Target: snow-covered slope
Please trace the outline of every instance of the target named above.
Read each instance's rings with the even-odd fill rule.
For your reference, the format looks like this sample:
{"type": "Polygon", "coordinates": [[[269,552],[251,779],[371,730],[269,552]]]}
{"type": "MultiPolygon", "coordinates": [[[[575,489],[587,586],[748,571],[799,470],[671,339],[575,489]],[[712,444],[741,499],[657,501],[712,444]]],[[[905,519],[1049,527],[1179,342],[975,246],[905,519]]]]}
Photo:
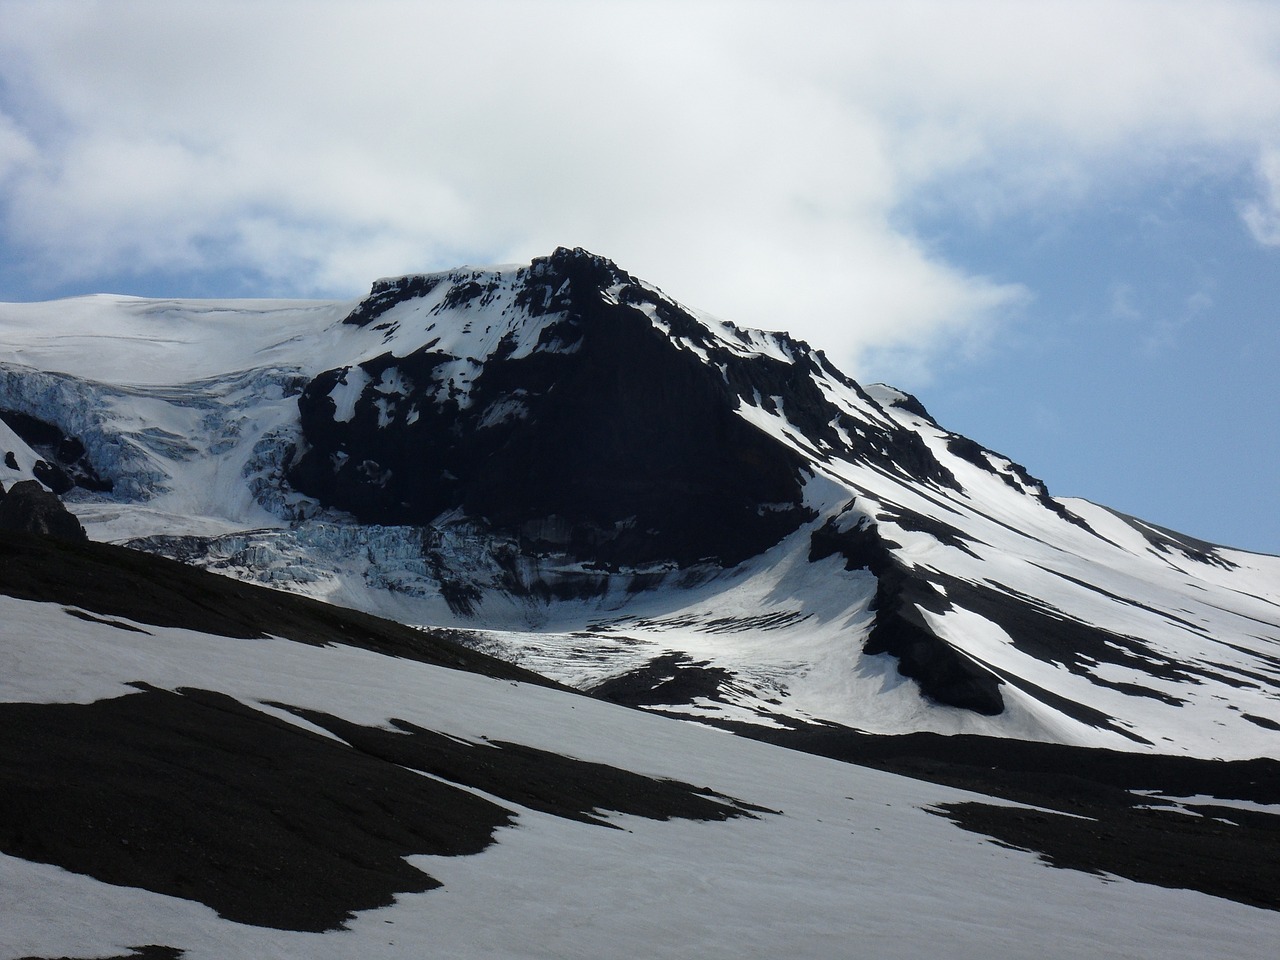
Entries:
{"type": "MultiPolygon", "coordinates": [[[[132,543],[214,569],[418,624],[450,626],[458,638],[574,685],[653,710],[775,727],[822,721],[880,733],[939,731],[1222,757],[1278,756],[1280,721],[1280,559],[1204,545],[1082,501],[1057,501],[1020,465],[936,424],[916,399],[886,386],[860,387],[809,346],[781,334],[748,331],[688,309],[599,256],[563,249],[526,267],[472,269],[379,281],[365,300],[349,303],[201,302],[99,298],[0,307],[0,410],[33,418],[76,440],[108,491],[75,487],[65,497],[93,537],[132,543]]],[[[30,475],[38,453],[29,437],[14,437],[12,478],[30,475]]]]}
{"type": "MultiPolygon", "coordinates": [[[[285,957],[621,958],[915,957],[941,951],[947,956],[1270,958],[1280,925],[1275,879],[1274,762],[1259,771],[1271,793],[1219,765],[1183,789],[1185,813],[1168,808],[1169,781],[1113,807],[1099,782],[1077,796],[1044,779],[1058,813],[801,753],[526,682],[509,669],[415,632],[99,545],[74,545],[0,533],[0,957],[166,958],[285,957]],[[1076,833],[1107,838],[1079,845],[1068,870],[1054,869],[1028,849],[1076,833]]],[[[1066,763],[1080,785],[1091,768],[1066,763]]]]}

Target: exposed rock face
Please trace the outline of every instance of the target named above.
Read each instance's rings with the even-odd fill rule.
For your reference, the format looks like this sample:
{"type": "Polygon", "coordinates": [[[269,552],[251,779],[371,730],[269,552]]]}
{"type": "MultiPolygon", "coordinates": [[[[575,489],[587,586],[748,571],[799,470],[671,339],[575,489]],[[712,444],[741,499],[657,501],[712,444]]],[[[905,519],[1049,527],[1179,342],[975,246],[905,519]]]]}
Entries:
{"type": "MultiPolygon", "coordinates": [[[[112,481],[101,478],[89,460],[84,443],[77,437],[68,435],[58,426],[35,416],[15,410],[0,409],[0,419],[35,451],[44,457],[33,466],[34,477],[59,496],[78,486],[91,491],[108,492],[112,490],[112,481]]],[[[11,469],[18,469],[11,451],[5,459],[11,469]]]]}
{"type": "Polygon", "coordinates": [[[856,423],[824,394],[814,375],[855,387],[820,354],[782,334],[768,334],[769,356],[732,324],[719,337],[679,306],[601,257],[563,248],[515,273],[419,277],[380,282],[345,322],[385,333],[389,352],[358,364],[325,372],[309,383],[298,403],[306,447],[288,476],[295,488],[368,524],[426,524],[452,511],[520,540],[524,552],[552,552],[604,566],[710,560],[728,566],[761,552],[814,516],[803,503],[803,482],[812,471],[810,460],[737,413],[746,404],[773,416],[780,410],[815,448],[855,456],[947,487],[955,481],[916,435],[885,423],[856,423]],[[449,312],[450,331],[406,351],[400,325],[417,303],[434,315],[449,312]]]}
{"type": "MultiPolygon", "coordinates": [[[[591,573],[657,564],[733,566],[766,550],[818,516],[806,499],[806,484],[827,466],[861,463],[880,476],[943,496],[965,495],[955,475],[920,434],[888,409],[895,406],[941,431],[916,398],[890,390],[877,399],[802,341],[700,318],[602,257],[563,248],[516,271],[468,270],[379,281],[345,320],[376,345],[355,361],[312,378],[298,399],[303,443],[287,474],[293,488],[368,525],[446,526],[458,521],[511,547],[493,561],[517,563],[520,557],[578,561],[591,573]]],[[[992,716],[1005,710],[1001,675],[938,636],[920,610],[942,611],[947,599],[893,552],[900,547],[850,504],[850,516],[813,529],[810,561],[840,553],[848,570],[868,569],[879,581],[867,654],[889,653],[930,700],[992,716]]],[[[954,434],[945,452],[946,462],[975,465],[1068,520],[1076,522],[1025,470],[954,434]]],[[[885,515],[905,530],[924,530],[941,542],[968,551],[965,535],[945,523],[897,507],[885,515]]],[[[628,697],[669,668],[661,656],[617,689],[628,697]]],[[[449,608],[468,612],[481,591],[464,583],[449,608]]],[[[691,667],[677,662],[682,688],[690,686],[691,667]]]]}
{"type": "Polygon", "coordinates": [[[42,534],[69,540],[87,540],[87,534],[77,518],[69,512],[56,495],[47,491],[34,480],[17,482],[7,493],[0,497],[0,529],[42,534]]]}
{"type": "Polygon", "coordinates": [[[1005,710],[998,677],[936,635],[919,612],[920,607],[937,610],[947,606],[945,598],[932,588],[926,578],[914,575],[891,551],[899,545],[882,537],[873,523],[842,529],[833,519],[812,534],[810,560],[818,560],[836,553],[845,558],[847,569],[868,569],[877,577],[878,587],[873,606],[876,617],[864,648],[868,654],[889,653],[899,661],[898,672],[917,681],[923,693],[938,703],[965,708],[986,715],[996,715],[1005,710]]]}
{"type": "MultiPolygon", "coordinates": [[[[297,488],[366,522],[424,524],[453,509],[520,538],[528,550],[550,550],[606,565],[711,559],[727,565],[762,551],[809,517],[802,504],[802,461],[733,413],[739,397],[697,354],[681,349],[634,306],[614,301],[605,291],[631,280],[604,260],[564,251],[528,270],[512,304],[540,323],[536,349],[516,357],[516,334],[508,331],[488,357],[456,357],[429,345],[406,356],[385,355],[359,366],[368,383],[348,421],[339,420],[332,395],[353,369],[331,370],[312,381],[300,400],[303,431],[311,448],[296,462],[289,478],[297,488]],[[462,360],[479,368],[466,393],[441,391],[445,369],[462,360]],[[407,385],[390,402],[413,415],[387,417],[388,394],[377,387],[391,382],[407,385]]],[[[453,301],[483,297],[485,289],[474,283],[454,288],[453,301]]]]}

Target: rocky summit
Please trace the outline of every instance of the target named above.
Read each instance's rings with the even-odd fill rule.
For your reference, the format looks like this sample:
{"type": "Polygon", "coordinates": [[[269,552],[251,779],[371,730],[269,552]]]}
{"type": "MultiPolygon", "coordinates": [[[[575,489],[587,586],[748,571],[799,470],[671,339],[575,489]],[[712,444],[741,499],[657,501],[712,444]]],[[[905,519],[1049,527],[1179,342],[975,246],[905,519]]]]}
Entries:
{"type": "MultiPolygon", "coordinates": [[[[707,559],[728,566],[760,553],[811,517],[802,498],[803,458],[735,415],[744,392],[770,384],[779,398],[809,415],[830,418],[823,399],[803,372],[770,357],[737,353],[713,340],[691,317],[609,263],[582,251],[560,250],[513,277],[417,278],[378,285],[344,322],[384,332],[392,349],[369,360],[323,372],[309,383],[298,402],[305,449],[287,476],[295,488],[366,523],[424,525],[453,510],[521,543],[528,550],[552,551],[612,568],[668,561],[684,565],[707,559]],[[461,320],[463,325],[402,353],[394,349],[404,313],[461,320]]],[[[426,324],[433,334],[444,320],[426,324]]]]}

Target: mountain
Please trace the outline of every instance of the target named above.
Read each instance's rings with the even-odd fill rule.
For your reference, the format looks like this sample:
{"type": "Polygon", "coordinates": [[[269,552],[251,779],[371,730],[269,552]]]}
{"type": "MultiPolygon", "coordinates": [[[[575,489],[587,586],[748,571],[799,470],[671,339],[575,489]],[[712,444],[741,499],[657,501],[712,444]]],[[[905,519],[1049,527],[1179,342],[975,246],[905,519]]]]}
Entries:
{"type": "Polygon", "coordinates": [[[1080,500],[1056,499],[1024,467],[938,425],[915,397],[885,385],[860,386],[804,342],[704,316],[590,252],[561,249],[530,264],[384,279],[359,301],[169,301],[110,296],[0,306],[0,937],[0,959],[248,956],[673,957],[1164,956],[1271,957],[1280,911],[1280,559],[1207,544],[1080,500]]]}
{"type": "Polygon", "coordinates": [[[1057,500],[1023,466],[937,424],[915,397],[883,385],[861,387],[810,346],[783,334],[746,330],[687,308],[602,257],[563,248],[526,266],[462,270],[382,280],[359,302],[165,301],[99,297],[0,308],[0,403],[7,479],[35,478],[58,490],[94,539],[119,541],[228,573],[412,623],[453,628],[457,639],[579,688],[653,710],[767,729],[828,722],[873,733],[965,733],[1225,758],[1273,755],[1280,723],[1280,559],[1202,543],[1081,500],[1057,500]]]}

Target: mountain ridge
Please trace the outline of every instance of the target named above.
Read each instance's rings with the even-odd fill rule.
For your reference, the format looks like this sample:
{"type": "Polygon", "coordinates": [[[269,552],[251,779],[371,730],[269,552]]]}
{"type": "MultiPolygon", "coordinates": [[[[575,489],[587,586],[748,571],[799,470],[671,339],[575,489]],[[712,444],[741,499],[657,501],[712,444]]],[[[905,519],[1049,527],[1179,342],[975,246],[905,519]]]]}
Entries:
{"type": "MultiPolygon", "coordinates": [[[[744,329],[690,309],[608,261],[583,250],[562,248],[523,267],[469,268],[376,281],[365,299],[330,304],[146,301],[6,307],[0,321],[19,349],[1,357],[0,410],[40,421],[81,447],[112,490],[72,489],[68,503],[91,532],[264,583],[367,609],[409,623],[438,626],[575,686],[624,689],[689,680],[685,715],[779,724],[820,720],[878,732],[969,732],[1147,750],[1167,741],[1197,753],[1271,751],[1267,724],[1280,722],[1274,689],[1280,674],[1280,562],[1205,544],[1079,501],[1059,501],[1021,465],[939,425],[917,398],[888,386],[860,386],[802,340],[744,329]],[[167,385],[153,368],[146,384],[98,379],[140,341],[202,378],[167,385]],[[93,354],[76,346],[84,310],[101,309],[93,354]],[[43,338],[21,329],[24,315],[48,318],[54,331],[43,338]]],[[[14,434],[10,478],[29,475],[40,454],[14,434]]]]}

